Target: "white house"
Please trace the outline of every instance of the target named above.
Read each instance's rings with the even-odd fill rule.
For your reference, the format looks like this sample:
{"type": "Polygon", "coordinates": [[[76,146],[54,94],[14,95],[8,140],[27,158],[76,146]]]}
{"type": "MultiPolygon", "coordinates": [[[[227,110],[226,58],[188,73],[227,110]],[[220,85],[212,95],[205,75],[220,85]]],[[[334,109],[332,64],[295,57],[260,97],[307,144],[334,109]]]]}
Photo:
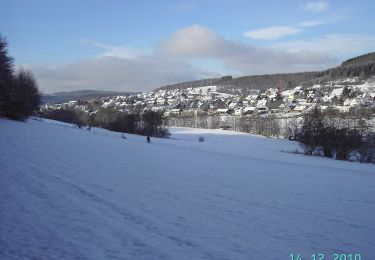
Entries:
{"type": "Polygon", "coordinates": [[[337,88],[332,90],[331,95],[332,99],[335,95],[337,97],[341,97],[342,93],[344,88],[342,86],[341,88],[337,88]]]}
{"type": "Polygon", "coordinates": [[[245,107],[242,112],[244,113],[242,114],[254,114],[258,112],[258,109],[255,107],[251,106],[249,107],[245,107]]]}
{"type": "Polygon", "coordinates": [[[179,115],[180,114],[182,110],[180,109],[172,109],[169,111],[169,115],[179,115]]]}
{"type": "Polygon", "coordinates": [[[243,114],[243,110],[245,110],[241,107],[239,107],[234,110],[234,114],[237,116],[241,116],[243,114]]]}
{"type": "Polygon", "coordinates": [[[301,105],[297,105],[294,109],[295,112],[304,112],[309,108],[305,105],[299,104],[301,105]]]}
{"type": "Polygon", "coordinates": [[[267,99],[261,99],[263,100],[258,100],[257,104],[257,108],[262,108],[267,107],[268,101],[267,99]]]}
{"type": "Polygon", "coordinates": [[[228,107],[231,109],[235,109],[233,108],[237,107],[238,103],[232,102],[231,102],[228,107]]]}
{"type": "Polygon", "coordinates": [[[217,108],[216,113],[221,114],[228,114],[229,110],[230,109],[223,108],[222,109],[218,109],[217,108]]]}

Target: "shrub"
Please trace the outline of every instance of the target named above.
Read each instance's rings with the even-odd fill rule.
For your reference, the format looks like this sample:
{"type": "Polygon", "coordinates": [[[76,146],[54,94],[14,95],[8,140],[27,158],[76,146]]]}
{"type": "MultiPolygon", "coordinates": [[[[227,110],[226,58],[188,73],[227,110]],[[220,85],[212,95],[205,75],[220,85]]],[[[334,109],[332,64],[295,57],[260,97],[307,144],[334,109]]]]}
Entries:
{"type": "Polygon", "coordinates": [[[199,136],[198,141],[200,142],[204,142],[205,140],[206,139],[202,136],[199,136]]]}

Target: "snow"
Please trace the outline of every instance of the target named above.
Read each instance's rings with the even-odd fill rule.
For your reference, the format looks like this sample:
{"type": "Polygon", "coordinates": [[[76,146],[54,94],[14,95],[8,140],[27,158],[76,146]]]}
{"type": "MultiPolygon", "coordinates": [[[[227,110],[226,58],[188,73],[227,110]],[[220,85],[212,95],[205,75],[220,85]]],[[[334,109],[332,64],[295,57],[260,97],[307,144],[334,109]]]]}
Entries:
{"type": "Polygon", "coordinates": [[[89,131],[51,120],[39,121],[33,120],[23,123],[0,119],[0,259],[287,259],[293,253],[300,253],[306,260],[314,253],[361,253],[363,259],[373,259],[375,235],[375,166],[300,155],[281,151],[293,151],[298,148],[298,143],[228,131],[174,128],[170,139],[152,139],[151,144],[147,144],[144,137],[126,134],[126,140],[120,138],[122,134],[94,128],[89,131]],[[205,142],[198,142],[198,136],[204,136],[205,142]]]}

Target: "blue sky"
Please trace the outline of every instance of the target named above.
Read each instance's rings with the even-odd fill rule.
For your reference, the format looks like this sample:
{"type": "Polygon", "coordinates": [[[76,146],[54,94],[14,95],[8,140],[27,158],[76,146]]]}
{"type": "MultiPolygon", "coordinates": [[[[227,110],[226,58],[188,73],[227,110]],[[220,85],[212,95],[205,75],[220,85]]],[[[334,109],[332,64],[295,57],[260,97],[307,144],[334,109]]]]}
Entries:
{"type": "Polygon", "coordinates": [[[375,7],[374,1],[288,1],[284,0],[262,1],[228,0],[204,1],[153,1],[87,0],[77,1],[37,0],[29,1],[14,0],[10,1],[0,0],[0,9],[4,11],[0,18],[0,33],[7,37],[10,54],[15,58],[17,66],[23,66],[33,71],[43,92],[51,92],[83,89],[128,90],[134,91],[147,90],[166,84],[205,77],[228,75],[238,76],[245,75],[325,69],[338,64],[345,59],[375,50],[375,35],[373,11],[375,7]]]}

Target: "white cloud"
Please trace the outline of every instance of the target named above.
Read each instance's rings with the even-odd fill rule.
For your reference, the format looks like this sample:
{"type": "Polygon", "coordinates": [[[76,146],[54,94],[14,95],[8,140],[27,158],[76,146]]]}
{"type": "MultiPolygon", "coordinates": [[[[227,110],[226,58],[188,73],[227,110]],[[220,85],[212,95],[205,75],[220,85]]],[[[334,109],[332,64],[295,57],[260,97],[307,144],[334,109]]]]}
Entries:
{"type": "Polygon", "coordinates": [[[111,45],[96,41],[84,38],[81,38],[81,43],[88,45],[90,45],[101,49],[105,51],[98,56],[101,57],[107,57],[105,56],[114,57],[119,57],[127,59],[133,59],[147,53],[145,50],[141,49],[132,48],[124,46],[119,46],[111,45]]]}
{"type": "Polygon", "coordinates": [[[375,36],[371,35],[355,34],[333,34],[309,40],[305,40],[284,42],[278,43],[273,45],[274,48],[280,48],[289,51],[293,52],[297,51],[308,50],[313,52],[317,52],[330,53],[333,55],[348,58],[354,55],[362,54],[373,51],[375,48],[375,36]]]}
{"type": "Polygon", "coordinates": [[[297,34],[303,31],[302,30],[302,29],[297,27],[287,26],[277,26],[273,27],[269,27],[251,31],[245,32],[245,36],[256,39],[272,39],[272,40],[281,38],[287,36],[297,34]]]}
{"type": "Polygon", "coordinates": [[[69,64],[46,67],[47,66],[30,66],[38,81],[39,86],[44,93],[52,93],[62,91],[70,91],[84,89],[110,90],[127,91],[140,91],[149,90],[163,85],[210,76],[181,61],[174,61],[162,59],[158,59],[154,57],[130,59],[126,59],[117,57],[102,57],[100,58],[89,59],[69,64]]]}
{"type": "Polygon", "coordinates": [[[312,20],[308,21],[305,21],[297,25],[300,27],[310,27],[326,24],[326,22],[325,21],[312,20]]]}
{"type": "Polygon", "coordinates": [[[302,32],[303,32],[306,27],[311,27],[321,25],[326,23],[323,21],[316,21],[310,20],[312,21],[305,21],[300,23],[296,25],[284,26],[278,26],[268,27],[250,31],[246,31],[244,35],[250,38],[257,39],[275,40],[288,36],[298,34],[302,32]]]}
{"type": "Polygon", "coordinates": [[[180,57],[183,56],[187,57],[192,56],[194,57],[199,56],[210,56],[225,55],[229,46],[233,43],[223,38],[208,28],[203,26],[197,25],[192,25],[192,26],[178,30],[166,41],[161,44],[159,51],[161,55],[174,56],[180,57]]]}
{"type": "Polygon", "coordinates": [[[302,9],[309,11],[318,13],[320,12],[324,12],[328,11],[328,10],[330,6],[328,2],[326,1],[309,1],[311,2],[306,2],[306,3],[302,5],[302,9]]]}
{"type": "Polygon", "coordinates": [[[296,71],[298,68],[307,67],[315,68],[329,64],[332,64],[333,61],[329,55],[307,51],[287,52],[280,49],[272,48],[262,48],[235,42],[228,40],[217,34],[206,27],[198,25],[193,26],[181,29],[176,32],[166,41],[160,46],[160,55],[176,58],[191,58],[198,59],[209,58],[219,60],[230,70],[236,70],[243,74],[266,73],[288,71],[296,71]]]}

